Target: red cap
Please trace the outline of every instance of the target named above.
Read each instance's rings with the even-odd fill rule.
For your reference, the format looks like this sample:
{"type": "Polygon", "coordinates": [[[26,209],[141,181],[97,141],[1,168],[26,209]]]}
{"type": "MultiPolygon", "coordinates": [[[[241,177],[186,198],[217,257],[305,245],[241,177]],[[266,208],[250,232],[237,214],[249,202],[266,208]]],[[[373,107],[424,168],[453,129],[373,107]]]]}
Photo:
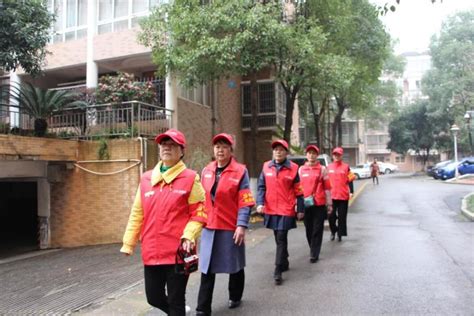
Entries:
{"type": "Polygon", "coordinates": [[[214,144],[220,140],[223,140],[228,143],[232,146],[234,145],[234,141],[232,136],[226,133],[221,133],[216,135],[215,135],[212,140],[212,144],[214,144]]]}
{"type": "Polygon", "coordinates": [[[160,144],[163,139],[168,138],[172,139],[174,142],[183,147],[187,146],[186,145],[186,141],[185,137],[183,133],[175,129],[169,129],[164,133],[160,134],[155,138],[155,142],[159,144],[160,144]]]}
{"type": "Polygon", "coordinates": [[[319,148],[315,145],[308,145],[305,150],[305,152],[307,152],[311,149],[315,150],[317,154],[320,152],[319,148]]]}
{"type": "Polygon", "coordinates": [[[343,148],[339,147],[337,147],[333,149],[332,154],[337,154],[342,156],[344,151],[343,152],[343,148]]]}
{"type": "Polygon", "coordinates": [[[288,144],[285,140],[279,139],[280,140],[276,140],[272,142],[271,147],[273,148],[277,146],[278,145],[280,145],[284,147],[287,152],[288,150],[288,144]]]}

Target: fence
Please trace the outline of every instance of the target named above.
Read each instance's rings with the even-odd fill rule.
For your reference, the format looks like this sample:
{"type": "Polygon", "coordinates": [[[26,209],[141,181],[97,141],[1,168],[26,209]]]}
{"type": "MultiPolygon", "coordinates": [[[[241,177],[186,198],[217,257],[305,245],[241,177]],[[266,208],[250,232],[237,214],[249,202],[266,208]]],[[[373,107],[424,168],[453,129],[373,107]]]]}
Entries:
{"type": "MultiPolygon", "coordinates": [[[[136,101],[129,101],[118,104],[109,104],[93,105],[85,107],[71,108],[60,110],[48,119],[48,134],[53,134],[60,138],[73,139],[91,139],[103,137],[136,137],[140,136],[150,138],[168,129],[172,126],[172,111],[158,106],[136,101]]],[[[33,134],[34,124],[34,119],[17,107],[11,107],[7,109],[0,110],[0,133],[12,133],[24,135],[33,134]]]]}

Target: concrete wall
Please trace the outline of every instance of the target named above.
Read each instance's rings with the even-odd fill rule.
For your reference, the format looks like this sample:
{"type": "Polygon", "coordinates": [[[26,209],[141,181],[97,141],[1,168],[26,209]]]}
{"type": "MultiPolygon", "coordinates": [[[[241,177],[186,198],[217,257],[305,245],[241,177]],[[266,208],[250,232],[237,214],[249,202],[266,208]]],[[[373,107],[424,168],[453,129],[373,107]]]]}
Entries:
{"type": "Polygon", "coordinates": [[[48,138],[30,137],[10,135],[0,135],[0,160],[16,160],[20,159],[27,160],[40,160],[63,161],[73,161],[78,159],[78,145],[77,141],[64,140],[48,138]]]}

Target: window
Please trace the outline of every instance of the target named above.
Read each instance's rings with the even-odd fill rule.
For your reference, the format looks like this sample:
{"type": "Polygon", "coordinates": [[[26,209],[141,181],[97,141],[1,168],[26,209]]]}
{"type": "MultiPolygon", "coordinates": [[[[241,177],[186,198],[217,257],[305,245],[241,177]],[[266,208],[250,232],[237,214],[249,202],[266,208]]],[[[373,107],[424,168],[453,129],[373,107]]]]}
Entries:
{"type": "Polygon", "coordinates": [[[395,162],[398,163],[405,163],[405,156],[396,156],[395,158],[395,162]]]}
{"type": "Polygon", "coordinates": [[[195,87],[187,88],[181,85],[179,85],[179,97],[189,100],[193,102],[208,106],[210,105],[211,99],[211,87],[205,84],[195,87]]]}
{"type": "MultiPolygon", "coordinates": [[[[275,86],[275,82],[269,83],[258,83],[258,114],[272,114],[276,113],[275,86]]],[[[251,110],[250,105],[251,101],[250,84],[241,84],[242,100],[242,111],[243,115],[251,115],[251,110]]]]}
{"type": "Polygon", "coordinates": [[[48,0],[48,8],[50,12],[54,12],[56,15],[56,19],[53,29],[52,43],[78,39],[87,36],[87,6],[88,0],[48,0]]]}

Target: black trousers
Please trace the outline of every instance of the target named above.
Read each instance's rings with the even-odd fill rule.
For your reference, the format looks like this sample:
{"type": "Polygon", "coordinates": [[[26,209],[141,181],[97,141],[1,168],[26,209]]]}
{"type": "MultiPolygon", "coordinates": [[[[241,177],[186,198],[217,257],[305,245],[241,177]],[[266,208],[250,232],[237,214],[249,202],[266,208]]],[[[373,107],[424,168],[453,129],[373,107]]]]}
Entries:
{"type": "Polygon", "coordinates": [[[378,176],[374,175],[376,176],[372,176],[373,183],[374,185],[376,180],[377,184],[379,184],[379,181],[378,176]]]}
{"type": "Polygon", "coordinates": [[[348,200],[333,200],[333,211],[329,217],[330,230],[333,235],[337,233],[339,237],[340,236],[347,236],[347,220],[348,204],[348,200]]]}
{"type": "Polygon", "coordinates": [[[320,254],[322,241],[323,237],[324,227],[324,221],[327,217],[327,210],[325,206],[312,206],[305,209],[304,222],[306,232],[306,236],[310,249],[310,257],[313,258],[318,259],[320,254]]]}
{"type": "Polygon", "coordinates": [[[275,261],[276,271],[281,272],[282,268],[289,265],[288,256],[289,258],[288,247],[288,230],[274,230],[274,234],[276,245],[276,254],[275,261]]]}
{"type": "Polygon", "coordinates": [[[169,315],[184,316],[185,314],[185,292],[188,279],[188,275],[179,274],[175,273],[175,265],[164,265],[146,266],[144,267],[145,281],[145,288],[147,300],[149,304],[161,310],[169,315]]]}
{"type": "MultiPolygon", "coordinates": [[[[202,273],[200,287],[198,297],[198,305],[196,309],[198,311],[204,312],[207,314],[211,314],[212,308],[212,299],[215,282],[215,273],[210,273],[206,274],[202,273]]],[[[242,297],[244,289],[245,280],[245,276],[244,269],[243,269],[233,274],[229,274],[229,281],[228,286],[229,296],[229,300],[236,301],[240,301],[242,297]]]]}

